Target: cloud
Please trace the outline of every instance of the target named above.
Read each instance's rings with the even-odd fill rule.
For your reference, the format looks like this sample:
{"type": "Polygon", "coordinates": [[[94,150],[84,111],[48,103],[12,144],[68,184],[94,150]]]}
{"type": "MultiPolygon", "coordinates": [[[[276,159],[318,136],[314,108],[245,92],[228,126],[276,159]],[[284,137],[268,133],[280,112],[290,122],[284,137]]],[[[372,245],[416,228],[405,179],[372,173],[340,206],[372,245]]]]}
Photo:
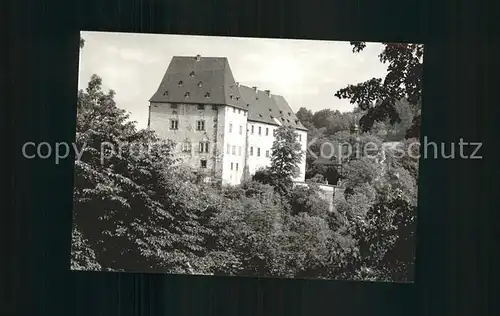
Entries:
{"type": "Polygon", "coordinates": [[[113,58],[118,58],[124,61],[131,61],[143,64],[146,63],[153,63],[157,61],[156,57],[150,54],[148,54],[144,51],[137,48],[118,48],[115,46],[107,46],[105,50],[108,55],[113,58]]]}

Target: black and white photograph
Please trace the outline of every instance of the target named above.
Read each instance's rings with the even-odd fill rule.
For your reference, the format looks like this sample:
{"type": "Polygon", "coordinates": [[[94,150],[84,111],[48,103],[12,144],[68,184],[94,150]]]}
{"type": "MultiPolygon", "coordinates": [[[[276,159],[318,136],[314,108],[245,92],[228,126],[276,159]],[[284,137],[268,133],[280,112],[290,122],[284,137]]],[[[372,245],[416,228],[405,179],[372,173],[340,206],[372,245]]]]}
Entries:
{"type": "Polygon", "coordinates": [[[80,41],[76,138],[71,147],[75,154],[71,270],[225,276],[367,281],[410,283],[414,281],[420,142],[420,122],[422,99],[423,44],[305,40],[100,32],[82,31],[80,41]]]}

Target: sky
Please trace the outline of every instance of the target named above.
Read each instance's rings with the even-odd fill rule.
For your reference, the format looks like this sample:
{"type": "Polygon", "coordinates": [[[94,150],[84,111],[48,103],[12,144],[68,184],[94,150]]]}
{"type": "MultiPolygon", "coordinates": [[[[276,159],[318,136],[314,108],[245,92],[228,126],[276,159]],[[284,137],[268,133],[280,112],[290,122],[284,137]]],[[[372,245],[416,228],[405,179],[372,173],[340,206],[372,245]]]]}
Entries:
{"type": "Polygon", "coordinates": [[[388,66],[381,63],[378,56],[384,47],[380,43],[368,43],[366,48],[360,53],[353,53],[349,42],[330,41],[222,37],[100,32],[81,32],[86,44],[80,52],[79,79],[78,88],[85,89],[91,76],[96,73],[102,78],[104,90],[113,89],[116,93],[115,99],[117,106],[129,112],[132,120],[136,121],[139,129],[147,126],[149,100],[156,91],[173,56],[194,56],[198,54],[205,57],[227,57],[235,80],[246,86],[256,86],[261,90],[268,90],[285,98],[295,112],[301,107],[305,107],[315,112],[326,108],[343,112],[352,110],[355,106],[347,100],[341,100],[334,96],[336,91],[350,84],[354,84],[368,80],[374,77],[384,77],[388,66]]]}

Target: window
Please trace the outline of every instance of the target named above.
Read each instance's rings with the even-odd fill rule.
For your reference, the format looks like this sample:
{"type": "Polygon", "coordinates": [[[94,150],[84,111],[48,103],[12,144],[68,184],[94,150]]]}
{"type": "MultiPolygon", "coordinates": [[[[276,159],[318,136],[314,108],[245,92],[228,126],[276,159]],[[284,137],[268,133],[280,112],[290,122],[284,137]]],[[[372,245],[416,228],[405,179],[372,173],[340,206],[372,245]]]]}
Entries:
{"type": "Polygon", "coordinates": [[[266,157],[267,157],[271,156],[269,154],[269,150],[266,150],[266,157]]]}
{"type": "Polygon", "coordinates": [[[238,163],[236,163],[236,170],[238,170],[238,163]]]}
{"type": "Polygon", "coordinates": [[[242,154],[242,148],[243,147],[239,146],[238,151],[238,155],[241,156],[242,154]]]}
{"type": "Polygon", "coordinates": [[[200,131],[204,131],[205,129],[205,121],[201,120],[197,121],[197,130],[200,131]]]}
{"type": "Polygon", "coordinates": [[[198,106],[198,110],[204,110],[205,108],[206,107],[202,104],[199,104],[198,106]]]}
{"type": "Polygon", "coordinates": [[[200,142],[199,145],[199,149],[201,153],[208,153],[209,149],[209,145],[208,142],[200,142]]]}
{"type": "Polygon", "coordinates": [[[200,80],[198,83],[198,87],[202,87],[203,84],[200,80]]]}
{"type": "Polygon", "coordinates": [[[301,136],[303,135],[300,134],[298,135],[299,141],[302,141],[302,137],[301,136]]]}
{"type": "Polygon", "coordinates": [[[239,108],[238,110],[238,114],[241,114],[241,110],[239,108]]]}
{"type": "Polygon", "coordinates": [[[200,161],[201,163],[201,168],[207,168],[207,160],[204,160],[204,159],[200,161]]]}
{"type": "Polygon", "coordinates": [[[227,154],[230,154],[231,150],[231,145],[228,144],[227,147],[227,154]]]}
{"type": "Polygon", "coordinates": [[[260,156],[260,148],[257,148],[257,156],[260,156]]]}
{"type": "Polygon", "coordinates": [[[231,163],[231,170],[233,170],[233,163],[231,163]]]}
{"type": "Polygon", "coordinates": [[[173,109],[177,109],[178,107],[178,105],[176,104],[172,104],[169,106],[173,109]]]}
{"type": "Polygon", "coordinates": [[[232,155],[236,155],[236,146],[233,145],[232,148],[232,155]]]}
{"type": "Polygon", "coordinates": [[[250,155],[253,156],[253,147],[250,147],[250,155]]]}
{"type": "Polygon", "coordinates": [[[251,134],[254,134],[254,127],[252,124],[251,129],[251,134]]]}
{"type": "Polygon", "coordinates": [[[266,128],[266,136],[270,135],[269,134],[269,128],[266,128]]]}
{"type": "Polygon", "coordinates": [[[232,133],[232,123],[230,123],[229,126],[229,133],[232,133]]]}
{"type": "MultiPolygon", "coordinates": [[[[205,98],[210,98],[210,94],[208,91],[205,95],[205,98]]],[[[216,107],[215,108],[216,110],[216,107]]]]}
{"type": "Polygon", "coordinates": [[[170,129],[173,130],[178,130],[178,120],[171,120],[170,129]]]}
{"type": "Polygon", "coordinates": [[[243,128],[244,127],[240,125],[239,128],[239,134],[242,135],[243,128]]]}
{"type": "Polygon", "coordinates": [[[243,111],[243,115],[246,116],[247,115],[246,111],[243,111]]]}
{"type": "Polygon", "coordinates": [[[216,105],[212,105],[212,109],[215,110],[217,110],[217,106],[216,105]]]}
{"type": "Polygon", "coordinates": [[[233,108],[233,113],[237,112],[236,111],[236,108],[233,108]]]}
{"type": "Polygon", "coordinates": [[[190,92],[186,92],[185,95],[186,98],[190,96],[190,92]]]}
{"type": "Polygon", "coordinates": [[[188,141],[184,141],[182,145],[182,151],[185,152],[190,152],[191,150],[191,143],[188,141]]]}
{"type": "Polygon", "coordinates": [[[183,85],[183,81],[182,80],[178,82],[178,85],[181,86],[183,85]]]}
{"type": "Polygon", "coordinates": [[[258,130],[258,135],[261,135],[261,128],[259,125],[258,130]]]}

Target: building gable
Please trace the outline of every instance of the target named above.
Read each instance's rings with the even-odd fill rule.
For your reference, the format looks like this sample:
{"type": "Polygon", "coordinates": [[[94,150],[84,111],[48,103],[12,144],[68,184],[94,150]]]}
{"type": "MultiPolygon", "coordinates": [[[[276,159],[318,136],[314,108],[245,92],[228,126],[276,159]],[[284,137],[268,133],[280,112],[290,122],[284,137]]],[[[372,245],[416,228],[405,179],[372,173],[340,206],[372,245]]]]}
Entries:
{"type": "Polygon", "coordinates": [[[247,109],[246,105],[242,101],[240,93],[237,87],[228,62],[227,58],[223,57],[206,57],[174,56],[171,61],[161,82],[157,90],[149,101],[151,102],[172,103],[184,103],[230,105],[242,109],[247,109]]]}

